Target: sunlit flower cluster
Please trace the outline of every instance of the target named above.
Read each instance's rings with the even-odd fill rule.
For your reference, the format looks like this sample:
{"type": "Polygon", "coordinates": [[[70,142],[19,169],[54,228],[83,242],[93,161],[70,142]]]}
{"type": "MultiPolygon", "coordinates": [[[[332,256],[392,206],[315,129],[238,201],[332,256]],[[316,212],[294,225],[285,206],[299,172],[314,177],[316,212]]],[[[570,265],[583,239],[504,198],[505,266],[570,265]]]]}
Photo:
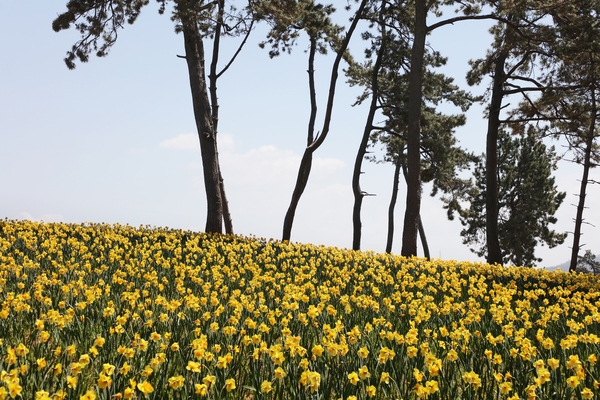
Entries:
{"type": "Polygon", "coordinates": [[[450,261],[420,259],[223,235],[210,235],[170,229],[99,224],[55,224],[0,220],[0,399],[334,399],[590,399],[599,397],[600,308],[600,283],[595,276],[450,261]]]}

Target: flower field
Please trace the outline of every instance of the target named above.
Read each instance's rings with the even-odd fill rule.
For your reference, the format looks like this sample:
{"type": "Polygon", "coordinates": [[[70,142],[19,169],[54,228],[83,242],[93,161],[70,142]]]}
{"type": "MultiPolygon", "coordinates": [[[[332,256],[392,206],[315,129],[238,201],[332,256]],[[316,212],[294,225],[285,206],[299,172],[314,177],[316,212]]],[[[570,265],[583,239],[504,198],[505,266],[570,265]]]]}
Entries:
{"type": "Polygon", "coordinates": [[[236,236],[214,236],[177,230],[99,224],[54,224],[0,220],[0,398],[47,399],[472,399],[598,399],[600,391],[598,359],[600,352],[600,283],[594,276],[436,260],[407,259],[391,255],[276,242],[236,236]]]}

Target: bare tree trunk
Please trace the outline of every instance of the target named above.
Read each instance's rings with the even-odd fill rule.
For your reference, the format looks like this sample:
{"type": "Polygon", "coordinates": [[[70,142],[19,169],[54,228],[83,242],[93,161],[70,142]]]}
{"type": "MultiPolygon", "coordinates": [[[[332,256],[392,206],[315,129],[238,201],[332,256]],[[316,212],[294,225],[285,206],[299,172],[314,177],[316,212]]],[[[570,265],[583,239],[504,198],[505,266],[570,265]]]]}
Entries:
{"type": "Polygon", "coordinates": [[[314,128],[316,119],[317,109],[316,93],[314,75],[314,61],[317,45],[316,37],[311,37],[308,62],[309,88],[311,110],[309,118],[307,138],[307,146],[303,155],[299,169],[296,184],[292,196],[291,202],[286,213],[284,220],[282,239],[289,241],[291,237],[291,230],[296,211],[300,198],[304,191],[308,181],[312,164],[312,155],[313,151],[310,147],[314,140],[314,128]]]}
{"type": "MultiPolygon", "coordinates": [[[[218,77],[217,72],[217,68],[219,56],[221,32],[223,24],[224,0],[219,0],[218,4],[219,8],[216,26],[214,34],[212,59],[211,61],[209,79],[209,87],[211,102],[211,114],[215,138],[216,139],[218,132],[219,110],[217,91],[217,81],[218,77]]],[[[228,234],[233,234],[233,225],[228,202],[225,191],[224,182],[219,164],[219,188],[222,202],[223,218],[225,226],[225,232],[228,234]]]]}
{"type": "Polygon", "coordinates": [[[379,92],[378,83],[378,77],[383,57],[386,50],[386,38],[385,27],[381,23],[382,35],[382,39],[380,48],[373,68],[371,80],[372,97],[369,111],[365,125],[361,142],[358,149],[355,161],[352,180],[352,187],[354,196],[353,217],[353,250],[360,250],[362,228],[361,217],[361,211],[362,203],[365,193],[360,186],[360,179],[362,164],[366,153],[376,111],[379,92]]]}
{"type": "MultiPolygon", "coordinates": [[[[325,139],[328,133],[331,120],[339,65],[348,46],[350,40],[358,22],[367,3],[367,0],[362,0],[343,41],[337,53],[332,69],[328,97],[323,126],[321,134],[314,138],[310,127],[311,122],[309,122],[308,144],[306,148],[301,162],[295,187],[293,192],[291,201],[285,216],[283,229],[282,240],[288,242],[291,238],[291,231],[296,209],[300,198],[306,186],[309,177],[312,164],[312,154],[318,149],[325,139]]],[[[309,85],[312,85],[311,90],[311,121],[314,129],[314,122],[312,119],[313,109],[316,116],[316,99],[313,105],[313,99],[314,82],[310,84],[311,72],[314,77],[314,53],[311,67],[311,58],[309,55],[309,85]]]]}
{"type": "Polygon", "coordinates": [[[282,240],[285,241],[289,241],[291,237],[291,230],[296,210],[301,196],[307,184],[312,164],[312,151],[307,147],[302,158],[295,187],[292,196],[291,202],[285,215],[284,222],[282,240]]]}
{"type": "MultiPolygon", "coordinates": [[[[424,256],[426,259],[430,259],[430,253],[423,225],[421,216],[419,214],[419,218],[418,231],[420,240],[423,248],[424,256]]],[[[407,169],[405,164],[402,164],[402,171],[405,178],[405,181],[407,181],[407,169]]]]}
{"type": "Polygon", "coordinates": [[[427,31],[426,19],[427,15],[427,0],[415,0],[415,21],[413,45],[411,51],[411,69],[409,79],[408,129],[407,134],[407,164],[408,169],[406,207],[404,222],[401,255],[406,256],[415,256],[417,252],[417,239],[422,189],[420,175],[420,125],[422,101],[423,62],[425,50],[425,42],[427,31]]]}
{"type": "Polygon", "coordinates": [[[428,260],[431,258],[427,240],[425,233],[423,224],[422,219],[423,218],[419,217],[419,225],[418,227],[419,237],[421,241],[422,247],[423,247],[424,257],[428,260]]]}
{"type": "Polygon", "coordinates": [[[589,171],[591,167],[591,157],[595,131],[597,112],[595,88],[592,88],[591,120],[586,139],[586,145],[583,166],[583,174],[580,187],[579,200],[577,208],[573,238],[572,252],[570,261],[569,272],[575,272],[576,270],[578,259],[578,254],[581,247],[580,243],[581,233],[581,228],[583,221],[583,212],[585,208],[585,200],[587,188],[589,181],[589,171]]]}
{"type": "MultiPolygon", "coordinates": [[[[400,159],[401,157],[401,151],[395,165],[393,190],[388,211],[388,231],[386,247],[386,252],[390,253],[392,248],[394,229],[394,211],[397,198],[400,170],[402,170],[406,183],[408,175],[406,165],[401,163],[400,159]]],[[[418,233],[422,244],[425,258],[430,259],[430,252],[421,217],[419,217],[418,233]]]]}
{"type": "Polygon", "coordinates": [[[401,163],[400,159],[401,155],[401,151],[395,164],[394,177],[392,193],[388,210],[388,227],[386,247],[386,252],[390,254],[392,250],[394,231],[394,214],[395,206],[397,201],[399,185],[399,178],[401,167],[401,163]]]}
{"type": "Polygon", "coordinates": [[[212,121],[211,109],[208,94],[205,73],[204,50],[202,38],[195,21],[189,17],[189,13],[183,11],[181,19],[186,54],[185,58],[187,62],[191,89],[194,114],[200,142],[205,188],[207,199],[207,219],[205,232],[222,233],[223,208],[222,203],[217,145],[215,132],[212,121]]]}
{"type": "Polygon", "coordinates": [[[234,234],[232,218],[230,213],[228,200],[226,196],[224,185],[224,181],[221,174],[220,167],[219,170],[219,180],[220,184],[219,184],[222,201],[223,214],[223,218],[225,227],[225,233],[230,234],[234,234]]]}
{"type": "Polygon", "coordinates": [[[492,94],[489,110],[488,127],[486,139],[486,241],[488,253],[486,261],[490,264],[503,264],[502,256],[499,242],[498,223],[498,174],[497,170],[498,166],[498,135],[500,127],[500,111],[502,106],[503,92],[503,86],[505,79],[505,74],[504,70],[505,66],[506,54],[502,52],[495,61],[495,68],[493,81],[492,94]]]}

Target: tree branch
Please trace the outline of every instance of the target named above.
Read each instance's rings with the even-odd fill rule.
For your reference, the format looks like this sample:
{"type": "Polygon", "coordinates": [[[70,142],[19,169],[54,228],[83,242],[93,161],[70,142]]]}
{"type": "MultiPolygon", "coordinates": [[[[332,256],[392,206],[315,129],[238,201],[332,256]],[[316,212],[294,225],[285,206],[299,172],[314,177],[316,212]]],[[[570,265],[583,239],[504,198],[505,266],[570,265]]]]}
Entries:
{"type": "Polygon", "coordinates": [[[532,122],[545,121],[566,120],[566,118],[556,117],[549,117],[544,116],[540,117],[527,118],[511,119],[511,117],[510,117],[504,120],[500,120],[501,123],[521,123],[532,122]]]}
{"type": "Polygon", "coordinates": [[[243,40],[238,48],[230,60],[224,68],[217,74],[217,78],[218,78],[230,67],[241,51],[243,47],[246,43],[250,33],[251,33],[253,27],[254,21],[254,19],[252,19],[250,25],[246,34],[243,40]]]}
{"type": "Polygon", "coordinates": [[[362,0],[362,1],[342,42],[332,68],[329,91],[323,126],[321,133],[308,148],[311,152],[315,151],[322,143],[325,139],[328,133],[333,109],[333,105],[335,94],[335,90],[338,74],[339,65],[348,46],[353,33],[368,2],[367,0],[362,0]]]}
{"type": "Polygon", "coordinates": [[[510,79],[513,80],[520,80],[529,82],[533,83],[538,87],[544,87],[544,85],[543,85],[536,80],[532,78],[519,76],[510,76],[510,79]]]}
{"type": "Polygon", "coordinates": [[[426,28],[427,32],[429,32],[446,25],[453,24],[456,22],[467,20],[474,20],[493,19],[500,20],[500,17],[493,14],[485,14],[487,15],[462,16],[456,17],[441,21],[426,28]]]}
{"type": "Polygon", "coordinates": [[[512,94],[528,92],[533,91],[543,91],[547,88],[541,87],[528,87],[522,88],[515,85],[508,85],[511,86],[516,87],[515,89],[507,90],[503,90],[502,93],[504,95],[508,95],[512,94]]]}
{"type": "Polygon", "coordinates": [[[505,76],[506,78],[511,77],[513,73],[517,70],[524,64],[527,62],[528,57],[530,54],[531,53],[527,52],[521,56],[521,60],[512,67],[509,71],[505,73],[505,76]]]}

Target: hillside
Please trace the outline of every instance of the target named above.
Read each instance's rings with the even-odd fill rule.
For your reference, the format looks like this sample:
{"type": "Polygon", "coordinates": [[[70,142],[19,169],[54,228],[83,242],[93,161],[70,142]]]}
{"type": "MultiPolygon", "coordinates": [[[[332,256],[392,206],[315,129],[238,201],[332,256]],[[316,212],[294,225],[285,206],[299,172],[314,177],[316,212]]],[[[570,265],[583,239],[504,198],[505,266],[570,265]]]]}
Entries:
{"type": "Polygon", "coordinates": [[[54,224],[0,220],[0,398],[51,399],[303,399],[473,399],[538,398],[575,399],[599,397],[597,353],[600,342],[600,282],[597,277],[524,268],[506,268],[479,263],[419,259],[242,237],[102,224],[54,224]]]}

